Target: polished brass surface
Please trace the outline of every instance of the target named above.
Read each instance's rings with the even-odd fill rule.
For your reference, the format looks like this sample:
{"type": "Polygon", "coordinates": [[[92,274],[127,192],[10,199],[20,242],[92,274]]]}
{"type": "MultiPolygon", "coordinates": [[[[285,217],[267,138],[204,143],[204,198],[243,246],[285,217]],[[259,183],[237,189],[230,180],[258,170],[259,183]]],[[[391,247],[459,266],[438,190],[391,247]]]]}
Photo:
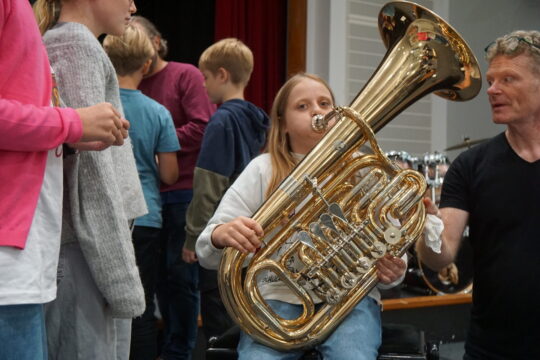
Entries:
{"type": "Polygon", "coordinates": [[[475,96],[481,87],[480,72],[474,56],[460,36],[435,14],[415,4],[407,2],[391,2],[384,6],[379,17],[379,28],[388,51],[377,71],[349,107],[337,108],[322,121],[316,118],[315,125],[335,123],[318,145],[302,160],[252,217],[264,228],[263,246],[251,257],[231,248],[225,249],[219,271],[219,284],[221,296],[228,311],[241,328],[258,342],[282,351],[310,347],[323,341],[358,303],[378,283],[374,262],[387,253],[400,257],[414,242],[424,229],[425,210],[421,200],[426,188],[425,178],[414,170],[399,170],[379,149],[374,134],[411,103],[433,91],[450,100],[466,100],[475,96]],[[295,319],[283,319],[272,310],[263,298],[258,287],[258,278],[269,272],[280,279],[303,306],[303,314],[295,319]],[[363,154],[358,150],[366,145],[373,151],[363,154]],[[296,269],[289,265],[293,260],[300,264],[296,269]]]}

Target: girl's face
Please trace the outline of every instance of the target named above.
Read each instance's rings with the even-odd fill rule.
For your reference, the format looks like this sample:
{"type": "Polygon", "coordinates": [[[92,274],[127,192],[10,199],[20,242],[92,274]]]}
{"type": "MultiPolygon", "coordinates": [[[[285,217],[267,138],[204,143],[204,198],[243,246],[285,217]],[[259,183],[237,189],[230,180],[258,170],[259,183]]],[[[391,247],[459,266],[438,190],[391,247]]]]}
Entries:
{"type": "Polygon", "coordinates": [[[324,135],[324,133],[316,133],[311,126],[311,121],[313,116],[319,114],[324,115],[331,111],[333,105],[330,91],[321,83],[315,80],[308,78],[304,78],[291,90],[284,113],[285,127],[285,132],[288,136],[291,148],[294,153],[303,154],[307,154],[318,142],[324,135]]]}
{"type": "Polygon", "coordinates": [[[97,0],[94,2],[95,18],[100,28],[100,33],[103,33],[117,36],[121,36],[124,32],[131,19],[131,15],[137,11],[134,0],[97,0]]]}

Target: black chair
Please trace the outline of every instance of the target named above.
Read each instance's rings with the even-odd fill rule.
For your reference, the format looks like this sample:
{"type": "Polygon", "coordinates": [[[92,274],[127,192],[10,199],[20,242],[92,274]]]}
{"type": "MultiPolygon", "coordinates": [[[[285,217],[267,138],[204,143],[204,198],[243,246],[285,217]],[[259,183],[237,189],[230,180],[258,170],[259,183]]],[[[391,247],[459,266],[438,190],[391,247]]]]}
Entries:
{"type": "MultiPolygon", "coordinates": [[[[378,360],[439,360],[439,355],[438,344],[426,344],[424,332],[411,325],[391,324],[384,324],[382,334],[382,343],[379,352],[378,360]]],[[[236,349],[240,335],[239,327],[235,326],[220,336],[211,338],[208,343],[208,347],[206,351],[206,360],[236,360],[238,355],[236,349]]],[[[322,358],[316,350],[309,350],[303,355],[302,360],[322,360],[322,358]]]]}

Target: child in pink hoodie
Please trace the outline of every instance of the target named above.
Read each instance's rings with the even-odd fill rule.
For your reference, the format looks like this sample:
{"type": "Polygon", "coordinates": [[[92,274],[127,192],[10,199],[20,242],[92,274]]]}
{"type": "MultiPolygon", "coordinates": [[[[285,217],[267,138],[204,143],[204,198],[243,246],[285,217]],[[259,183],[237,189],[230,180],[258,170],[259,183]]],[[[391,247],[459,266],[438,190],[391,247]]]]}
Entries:
{"type": "Polygon", "coordinates": [[[100,141],[100,147],[122,144],[127,124],[109,103],[81,109],[55,108],[50,106],[53,83],[49,62],[29,2],[24,0],[0,0],[0,340],[3,354],[9,358],[29,359],[42,358],[46,355],[42,304],[53,300],[56,295],[56,274],[60,242],[62,191],[62,144],[83,141],[100,141]]]}

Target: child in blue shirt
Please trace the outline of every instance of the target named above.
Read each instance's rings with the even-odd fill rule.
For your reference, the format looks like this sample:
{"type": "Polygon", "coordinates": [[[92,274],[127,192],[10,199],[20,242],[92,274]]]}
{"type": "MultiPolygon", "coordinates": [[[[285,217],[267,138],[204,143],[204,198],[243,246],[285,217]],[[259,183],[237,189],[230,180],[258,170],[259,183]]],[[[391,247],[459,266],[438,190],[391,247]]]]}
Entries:
{"type": "Polygon", "coordinates": [[[180,148],[171,116],[166,108],[143,94],[137,88],[143,77],[149,70],[154,54],[154,49],[149,38],[140,28],[129,26],[122,37],[107,36],[104,41],[104,47],[114,65],[119,81],[121,99],[125,115],[131,124],[129,132],[138,171],[149,213],[134,220],[133,239],[137,263],[145,292],[146,308],[142,316],[133,320],[132,329],[131,354],[137,354],[137,359],[155,359],[157,355],[157,332],[154,315],[154,298],[157,276],[159,237],[162,225],[161,208],[161,200],[159,191],[160,181],[166,184],[174,184],[178,177],[178,169],[176,153],[180,148]]]}

